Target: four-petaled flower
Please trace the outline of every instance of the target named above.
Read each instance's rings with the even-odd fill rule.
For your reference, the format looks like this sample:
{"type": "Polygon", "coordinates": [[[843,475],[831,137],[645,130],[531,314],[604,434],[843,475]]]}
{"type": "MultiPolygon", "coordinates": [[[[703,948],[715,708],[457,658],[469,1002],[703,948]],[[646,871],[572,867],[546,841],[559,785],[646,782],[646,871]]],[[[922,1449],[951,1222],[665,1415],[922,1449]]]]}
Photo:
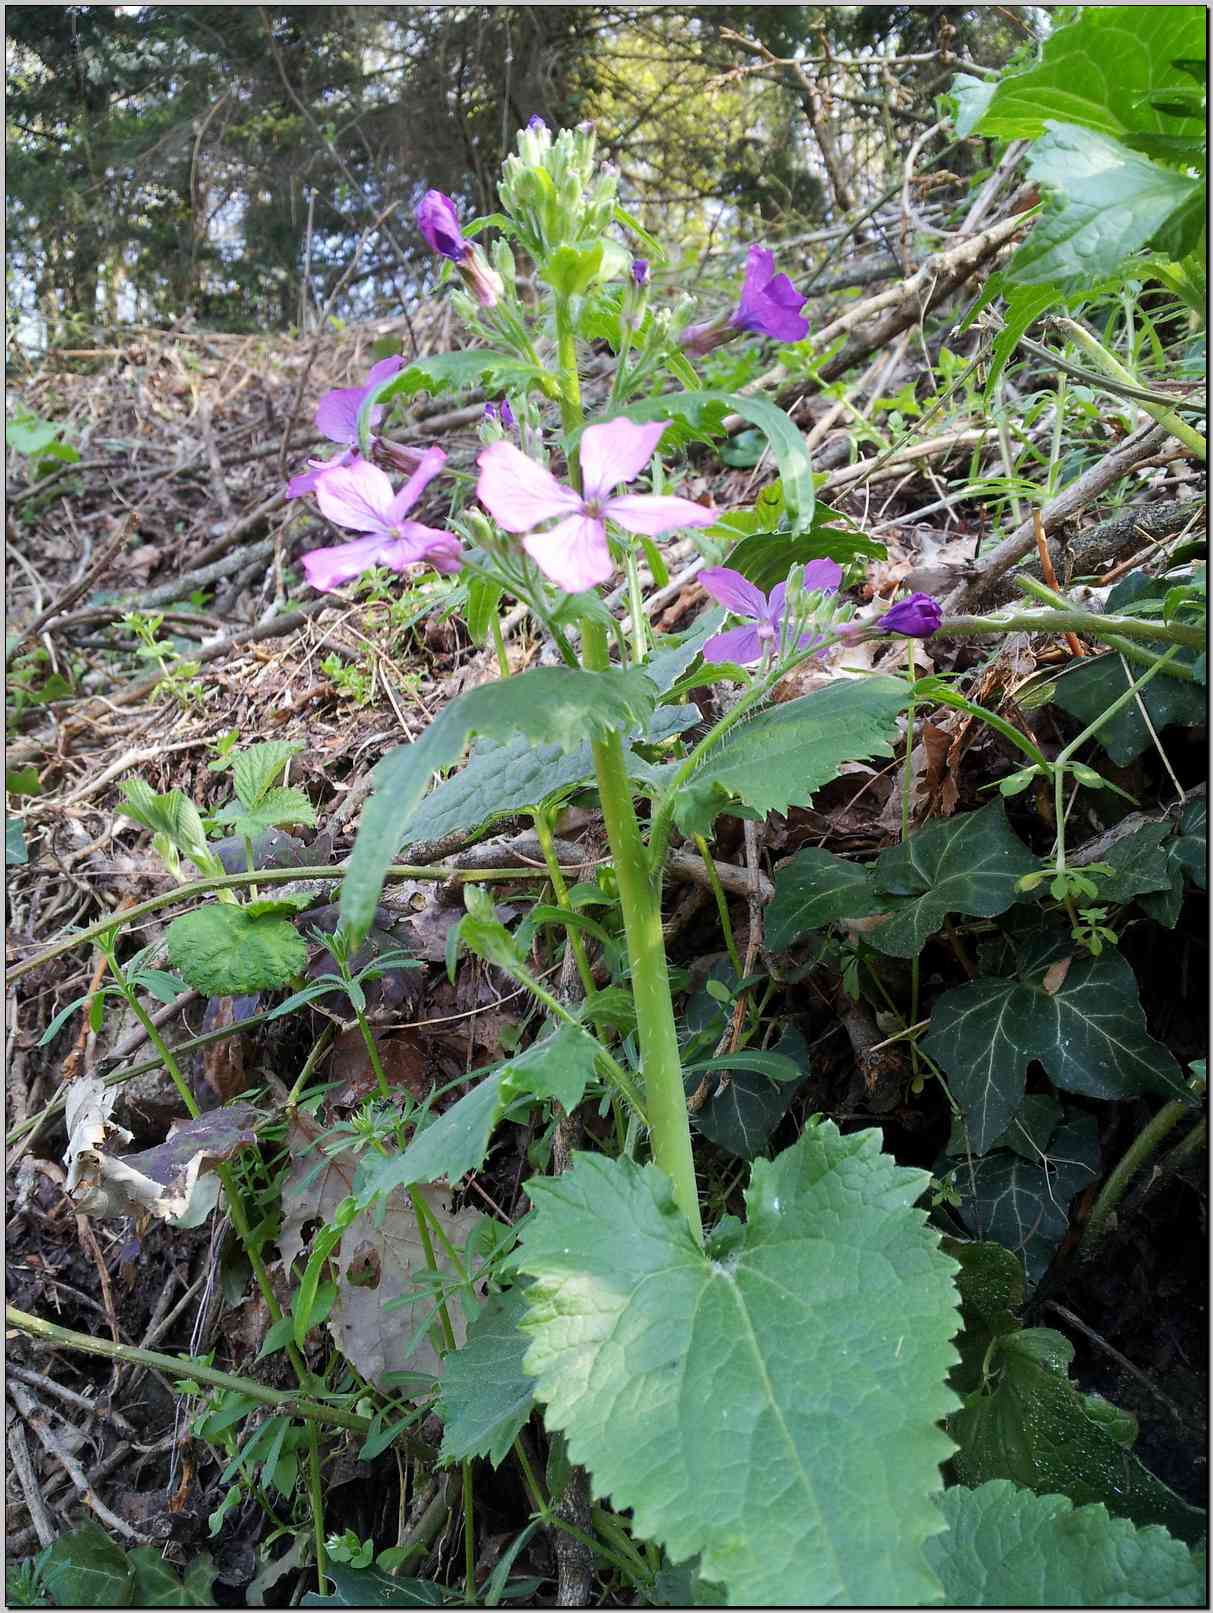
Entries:
{"type": "MultiPolygon", "coordinates": [[[[776,584],[769,597],[735,570],[719,566],[700,572],[699,580],[709,594],[733,614],[749,619],[755,625],[733,628],[708,640],[703,649],[704,660],[713,663],[731,662],[746,665],[791,646],[781,644],[786,603],[786,583],[776,584]]],[[[805,565],[803,588],[805,592],[834,593],[841,582],[841,568],[829,559],[817,559],[805,565]]],[[[807,648],[821,639],[819,634],[808,632],[798,638],[795,648],[807,648]]]]}
{"type": "Polygon", "coordinates": [[[943,614],[940,604],[928,595],[915,592],[892,606],[875,624],[880,630],[924,639],[934,634],[939,628],[943,614]]]}
{"type": "MultiPolygon", "coordinates": [[[[361,387],[331,389],[320,397],[314,418],[317,429],[331,441],[346,446],[346,452],[329,460],[308,460],[308,468],[288,482],[286,497],[296,498],[314,491],[321,476],[334,469],[352,466],[361,459],[357,451],[358,431],[357,422],[362,405],[370,391],[404,367],[404,359],[398,355],[377,362],[370,370],[366,384],[361,387]]],[[[371,429],[380,424],[385,406],[375,405],[371,413],[371,429]]]]}
{"type": "Polygon", "coordinates": [[[528,533],[522,544],[544,574],[566,592],[577,593],[609,578],[613,568],[604,526],[608,518],[629,532],[653,536],[684,527],[707,527],[718,518],[714,510],[674,496],[612,494],[616,485],[634,480],[649,461],[670,421],[639,424],[619,418],[587,427],[580,442],[580,462],[584,491],[579,493],[558,483],[551,473],[511,444],[500,442],[490,445],[477,457],[481,470],[476,494],[501,527],[512,533],[528,533]],[[550,518],[559,518],[556,525],[541,534],[533,529],[550,518]]]}
{"type": "Polygon", "coordinates": [[[331,591],[376,564],[398,571],[424,560],[440,572],[453,572],[459,569],[461,548],[457,536],[404,518],[447,459],[444,451],[434,446],[423,455],[419,467],[395,495],[385,472],[363,460],[351,466],[331,470],[317,481],[316,498],[322,513],[337,525],[370,535],[363,538],[304,554],[302,562],[310,585],[322,591],[331,591]]]}
{"type": "Polygon", "coordinates": [[[774,254],[769,250],[754,243],[748,250],[745,274],[738,304],[730,315],[688,327],[679,339],[683,349],[696,356],[704,356],[743,331],[751,331],[784,342],[800,341],[808,334],[808,323],[799,312],[808,299],[798,293],[786,275],[774,273],[774,254]]]}

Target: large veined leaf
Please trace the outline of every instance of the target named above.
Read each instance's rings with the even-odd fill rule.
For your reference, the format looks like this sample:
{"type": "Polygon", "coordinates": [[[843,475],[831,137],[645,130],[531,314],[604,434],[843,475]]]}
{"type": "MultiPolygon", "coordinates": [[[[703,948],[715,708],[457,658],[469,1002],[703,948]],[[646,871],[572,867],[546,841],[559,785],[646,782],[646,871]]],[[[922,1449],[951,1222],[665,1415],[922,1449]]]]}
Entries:
{"type": "Polygon", "coordinates": [[[389,1156],[368,1156],[358,1176],[359,1201],[363,1206],[399,1187],[445,1179],[453,1184],[484,1161],[493,1130],[506,1110],[520,1097],[554,1098],[568,1110],[575,1108],[594,1072],[594,1061],[600,1049],[594,1037],[574,1024],[565,1026],[488,1075],[467,1094],[420,1132],[402,1153],[389,1156]]]}
{"type": "Polygon", "coordinates": [[[820,502],[815,508],[809,530],[798,534],[783,531],[755,532],[745,537],[729,552],[725,563],[767,593],[785,579],[794,564],[804,564],[819,558],[827,558],[844,565],[857,558],[881,559],[886,552],[884,545],[847,526],[831,524],[846,519],[820,502]]]}
{"type": "Polygon", "coordinates": [[[1069,1206],[1076,1195],[1097,1179],[1099,1160],[1098,1133],[1094,1115],[1080,1114],[1068,1119],[1054,1131],[1046,1157],[1034,1160],[1009,1149],[999,1149],[979,1158],[966,1159],[954,1171],[953,1180],[958,1196],[956,1214],[976,1236],[997,1242],[1020,1259],[1027,1281],[1034,1286],[1043,1277],[1070,1225],[1069,1206]]]}
{"type": "Polygon", "coordinates": [[[943,1584],[946,1602],[953,1607],[1084,1607],[1163,1606],[1200,1607],[1205,1605],[1205,1576],[1203,1560],[1159,1526],[1136,1527],[1125,1519],[1112,1517],[1101,1503],[1075,1508],[1066,1496],[1034,1494],[1005,1480],[993,1480],[974,1489],[958,1486],[946,1490],[938,1502],[950,1528],[927,1542],[928,1559],[943,1584]]]}
{"type": "Polygon", "coordinates": [[[989,1385],[969,1397],[949,1425],[960,1446],[952,1461],[960,1482],[975,1486],[996,1478],[1009,1479],[1043,1496],[1061,1492],[1077,1505],[1102,1501],[1114,1514],[1140,1524],[1159,1524],[1192,1543],[1204,1532],[1205,1515],[1182,1500],[1142,1465],[1104,1417],[1093,1415],[1091,1404],[1068,1379],[1074,1349],[1064,1336],[1050,1329],[1034,1328],[1001,1335],[991,1348],[989,1385]]]}
{"type": "Polygon", "coordinates": [[[390,752],[375,768],[376,790],[365,808],[340,901],[343,924],[355,937],[362,938],[369,929],[388,866],[408,833],[410,821],[434,772],[453,766],[461,757],[468,740],[478,733],[497,738],[518,733],[537,744],[549,744],[574,752],[589,738],[598,739],[615,730],[626,732],[649,721],[655,708],[656,689],[643,673],[635,669],[612,669],[598,673],[567,667],[539,668],[468,692],[450,703],[415,743],[390,752]]]}
{"type": "Polygon", "coordinates": [[[523,1327],[534,1339],[525,1359],[549,1426],[564,1431],[571,1460],[587,1468],[595,1493],[633,1511],[635,1533],[660,1543],[674,1564],[698,1554],[701,1579],[725,1587],[731,1605],[913,1604],[939,1597],[939,1585],[924,1561],[923,1543],[943,1522],[932,1502],[949,1446],[935,1422],[953,1398],[945,1386],[957,1321],[951,1263],[939,1253],[937,1235],[914,1206],[927,1175],[894,1165],[873,1130],[841,1138],[833,1123],[817,1121],[778,1159],[753,1165],[744,1228],[730,1219],[701,1250],[674,1204],[670,1183],[654,1166],[579,1154],[571,1171],[530,1184],[536,1211],[523,1232],[519,1267],[535,1278],[523,1327]]]}
{"type": "Polygon", "coordinates": [[[793,532],[806,531],[812,522],[815,500],[811,462],[800,430],[782,410],[764,398],[707,390],[688,390],[630,404],[620,412],[634,420],[674,419],[687,421],[699,430],[717,428],[725,413],[735,413],[747,420],[766,437],[781,481],[785,510],[793,532]]]}
{"type": "Polygon", "coordinates": [[[792,946],[802,935],[840,918],[868,916],[881,910],[881,903],[873,896],[870,869],[837,856],[818,847],[804,847],[774,874],[774,894],[764,914],[765,943],[776,953],[792,946]]]}
{"type": "Polygon", "coordinates": [[[1002,139],[1040,136],[1051,119],[1118,137],[1126,132],[1203,133],[1199,119],[1176,121],[1153,110],[1145,99],[1153,90],[1191,86],[1191,80],[1175,62],[1205,57],[1204,16],[1198,6],[1086,6],[1075,21],[1053,31],[1044,42],[1039,62],[1024,72],[1003,77],[971,132],[1002,139]]]}
{"type": "MultiPolygon", "coordinates": [[[[1130,681],[1120,656],[1113,654],[1085,658],[1059,678],[1054,688],[1053,701],[1084,725],[1094,722],[1109,709],[1125,691],[1130,681]]],[[[1193,726],[1206,721],[1206,693],[1199,685],[1169,677],[1163,672],[1138,691],[1153,729],[1159,734],[1171,724],[1193,726]]],[[[1115,764],[1125,766],[1154,742],[1135,698],[1127,703],[1101,726],[1094,739],[1115,764]]]]}
{"type": "Polygon", "coordinates": [[[1053,285],[1063,290],[1078,290],[1111,273],[1131,254],[1155,240],[1164,227],[1179,228],[1180,234],[1168,249],[1170,256],[1180,256],[1191,248],[1190,233],[1199,234],[1203,217],[1204,181],[1156,164],[1107,135],[1065,123],[1055,123],[1033,147],[1027,164],[1031,178],[1055,192],[1048,208],[1004,271],[1007,284],[1053,285]]]}
{"type": "Polygon", "coordinates": [[[899,898],[892,904],[889,918],[868,932],[866,938],[879,952],[907,958],[919,952],[929,937],[941,928],[949,912],[986,917],[1002,913],[1020,899],[1016,881],[1039,866],[1037,860],[1009,828],[1002,799],[996,799],[980,810],[930,823],[897,846],[879,854],[872,877],[872,890],[899,898]]]}
{"type": "Polygon", "coordinates": [[[533,1408],[534,1381],[523,1367],[523,1358],[530,1341],[519,1325],[526,1309],[525,1291],[516,1288],[490,1297],[469,1329],[463,1348],[446,1356],[437,1411],[445,1426],[439,1460],[448,1464],[486,1456],[495,1468],[503,1461],[520,1429],[525,1425],[533,1408]]]}
{"type": "Polygon", "coordinates": [[[1148,1035],[1132,969],[1119,955],[1107,953],[1100,957],[1075,957],[1056,989],[1047,974],[1039,978],[979,979],[943,994],[933,1008],[930,1031],[920,1045],[942,1067],[963,1110],[973,1151],[983,1153],[1004,1130],[1022,1102],[1028,1063],[1037,1059],[1058,1088],[1096,1098],[1116,1099],[1148,1092],[1182,1097],[1186,1091],[1179,1067],[1167,1049],[1148,1035]]]}
{"type": "Polygon", "coordinates": [[[737,804],[759,817],[809,803],[814,792],[835,777],[842,762],[892,753],[891,743],[908,696],[907,684],[894,678],[874,677],[861,681],[839,680],[804,697],[774,706],[732,730],[680,790],[675,806],[675,819],[684,834],[708,834],[715,816],[737,804]]]}

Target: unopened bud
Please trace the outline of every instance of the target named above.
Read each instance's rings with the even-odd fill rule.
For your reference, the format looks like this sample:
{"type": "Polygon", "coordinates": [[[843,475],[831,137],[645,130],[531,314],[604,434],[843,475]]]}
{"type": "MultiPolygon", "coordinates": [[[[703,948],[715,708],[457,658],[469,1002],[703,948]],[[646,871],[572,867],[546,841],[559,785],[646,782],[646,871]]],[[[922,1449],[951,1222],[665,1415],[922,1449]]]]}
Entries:
{"type": "Polygon", "coordinates": [[[476,247],[469,247],[464,256],[457,264],[457,270],[465,286],[482,308],[493,308],[504,293],[504,285],[500,276],[489,265],[476,247]]]}

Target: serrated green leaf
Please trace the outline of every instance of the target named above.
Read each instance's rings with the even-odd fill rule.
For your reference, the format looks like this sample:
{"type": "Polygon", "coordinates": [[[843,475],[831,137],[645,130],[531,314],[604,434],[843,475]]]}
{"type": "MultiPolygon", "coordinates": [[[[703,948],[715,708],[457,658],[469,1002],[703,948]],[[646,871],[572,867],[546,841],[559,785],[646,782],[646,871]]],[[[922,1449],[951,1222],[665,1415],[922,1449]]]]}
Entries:
{"type": "Polygon", "coordinates": [[[131,1605],[134,1588],[134,1573],[123,1551],[97,1526],[90,1523],[71,1533],[60,1537],[40,1555],[42,1581],[57,1607],[118,1607],[131,1605]]]}
{"type": "Polygon", "coordinates": [[[575,751],[589,738],[598,739],[613,731],[626,732],[651,720],[656,705],[656,689],[638,668],[594,672],[565,667],[540,668],[470,691],[450,703],[416,743],[392,751],[375,769],[376,790],[365,808],[340,899],[345,930],[358,940],[369,930],[388,866],[410,831],[411,820],[432,774],[458,762],[469,739],[477,734],[498,738],[518,732],[537,745],[555,745],[566,751],[575,751]]]}
{"type": "Polygon", "coordinates": [[[287,825],[315,825],[316,819],[314,809],[305,794],[298,787],[278,786],[267,788],[253,807],[246,807],[237,803],[230,803],[216,814],[216,821],[231,824],[235,835],[251,840],[271,828],[287,825]]]}
{"type": "Polygon", "coordinates": [[[251,917],[246,907],[213,901],[172,921],[166,935],[169,959],[190,986],[209,997],[236,996],[282,987],[307,966],[308,946],[287,920],[275,916],[251,917]]]}
{"type": "Polygon", "coordinates": [[[413,1578],[394,1577],[377,1567],[358,1569],[334,1562],[330,1559],[324,1572],[335,1588],[332,1595],[323,1595],[309,1590],[301,1599],[301,1606],[341,1608],[441,1607],[447,1598],[444,1588],[436,1583],[413,1578]]]}
{"type": "Polygon", "coordinates": [[[804,847],[774,874],[774,895],[764,915],[765,944],[774,952],[785,951],[804,935],[837,919],[863,917],[881,911],[881,904],[872,894],[871,869],[815,847],[804,847]]]}
{"type": "Polygon", "coordinates": [[[1003,139],[1040,136],[1051,119],[1112,135],[1143,129],[1168,130],[1166,119],[1142,105],[1142,98],[1155,90],[1188,84],[1176,59],[1201,57],[1204,49],[1204,22],[1200,8],[1181,5],[1143,7],[1131,6],[1086,6],[1075,21],[1055,30],[1045,39],[1039,61],[1025,71],[1003,77],[972,132],[1003,139]]]}
{"type": "Polygon", "coordinates": [[[364,408],[386,403],[399,396],[408,397],[420,391],[435,395],[448,391],[460,391],[482,384],[491,390],[499,390],[505,385],[515,385],[519,379],[544,373],[505,354],[487,348],[443,353],[419,357],[377,389],[364,403],[364,408]]]}
{"type": "Polygon", "coordinates": [[[240,802],[248,811],[258,805],[292,757],[302,749],[301,744],[285,741],[264,741],[256,744],[236,754],[232,760],[233,787],[240,802]]]}
{"type": "Polygon", "coordinates": [[[875,1130],[842,1138],[832,1123],[817,1121],[778,1160],[755,1162],[747,1195],[748,1220],[699,1248],[674,1202],[669,1182],[655,1167],[581,1153],[565,1174],[529,1184],[536,1211],[523,1230],[519,1267],[535,1278],[524,1326],[534,1341],[526,1357],[548,1425],[565,1433],[571,1460],[589,1470],[594,1493],[632,1511],[634,1532],[661,1544],[674,1564],[700,1553],[699,1573],[741,1605],[915,1604],[940,1595],[922,1553],[948,1447],[935,1422],[952,1397],[944,1386],[957,1321],[951,1263],[938,1253],[937,1236],[913,1205],[928,1179],[882,1155],[875,1130]]]}
{"type": "Polygon", "coordinates": [[[118,808],[120,814],[136,821],[158,834],[163,834],[181,852],[201,867],[214,860],[207,846],[205,833],[197,807],[177,789],[157,795],[141,777],[124,780],[122,786],[126,799],[118,808]]]}
{"type": "Polygon", "coordinates": [[[979,79],[969,73],[959,73],[953,79],[948,92],[956,101],[955,129],[958,137],[963,138],[968,136],[987,111],[998,85],[997,78],[979,79]]]}
{"type": "Polygon", "coordinates": [[[368,1158],[358,1174],[359,1203],[364,1206],[398,1187],[447,1179],[453,1186],[469,1171],[479,1167],[486,1156],[493,1131],[501,1117],[520,1096],[557,1100],[569,1111],[577,1106],[594,1071],[594,1061],[600,1049],[595,1039],[577,1025],[562,1025],[556,1032],[481,1079],[473,1089],[416,1136],[401,1155],[368,1158]]]}
{"type": "Polygon", "coordinates": [[[881,853],[870,876],[874,893],[885,895],[889,918],[866,933],[865,938],[879,952],[898,957],[914,956],[952,913],[988,917],[1004,912],[1022,898],[1016,882],[1039,866],[1038,859],[1024,846],[1008,825],[1002,799],[996,799],[977,811],[929,823],[904,842],[881,853]]]}
{"type": "MultiPolygon", "coordinates": [[[[1198,685],[1161,675],[1154,678],[1101,727],[1093,738],[1117,766],[1125,766],[1154,743],[1137,703],[1139,697],[1154,729],[1159,734],[1170,725],[1196,726],[1206,721],[1206,695],[1198,685]]],[[[1130,681],[1118,654],[1084,658],[1056,680],[1053,701],[1085,726],[1103,715],[1126,690],[1130,681]]]]}
{"type": "Polygon", "coordinates": [[[448,1464],[486,1456],[496,1468],[505,1459],[519,1430],[527,1424],[533,1405],[533,1380],[521,1365],[530,1340],[518,1327],[527,1307],[524,1292],[517,1288],[490,1297],[469,1328],[464,1347],[445,1356],[440,1395],[436,1410],[445,1425],[439,1461],[448,1464]]]}
{"type": "Polygon", "coordinates": [[[304,892],[282,892],[275,895],[251,899],[243,905],[245,911],[251,919],[268,916],[289,915],[303,911],[314,904],[316,899],[313,893],[304,892]]]}
{"type": "Polygon", "coordinates": [[[950,1419],[949,1428],[960,1445],[952,1461],[960,1482],[974,1487],[992,1479],[1008,1479],[1039,1495],[1065,1494],[1077,1506],[1101,1501],[1117,1516],[1140,1524],[1160,1524],[1187,1541],[1195,1541],[1203,1531],[1206,1516],[1180,1499],[1099,1423],[1088,1415],[1083,1397],[1068,1379],[1068,1362],[1072,1352],[1064,1338],[1047,1329],[1030,1329],[1002,1335],[993,1346],[991,1361],[992,1386],[969,1397],[963,1409],[950,1419]]]}
{"type": "Polygon", "coordinates": [[[1032,1161],[1005,1149],[967,1161],[955,1171],[954,1182],[960,1197],[956,1212],[967,1228],[980,1238],[994,1240],[1021,1259],[1028,1283],[1035,1285],[1043,1276],[1069,1226],[1068,1207],[1076,1194],[1096,1180],[1099,1159],[1098,1134],[1094,1116],[1088,1114],[1066,1119],[1053,1136],[1047,1164],[1032,1161]]]}
{"type": "Polygon", "coordinates": [[[580,249],[569,245],[560,247],[551,252],[538,277],[562,296],[567,297],[583,294],[598,274],[603,259],[604,243],[600,240],[580,249]]]}
{"type": "Polygon", "coordinates": [[[673,815],[685,834],[708,834],[715,816],[740,804],[759,817],[809,803],[814,792],[837,775],[841,762],[879,755],[892,756],[891,742],[897,731],[897,719],[907,701],[907,686],[897,679],[874,677],[859,681],[839,680],[809,695],[768,708],[727,735],[680,791],[673,815]]]}
{"type": "Polygon", "coordinates": [[[1128,256],[1154,241],[1166,255],[1179,258],[1191,249],[1192,228],[1198,233],[1204,214],[1202,181],[1151,162],[1107,135],[1059,122],[1033,147],[1028,160],[1029,176],[1055,192],[1048,208],[1004,271],[1007,284],[1053,285],[1065,291],[1080,290],[1115,271],[1128,256]]]}
{"type": "Polygon", "coordinates": [[[944,1492],[938,1503],[949,1525],[948,1532],[928,1540],[927,1558],[943,1584],[946,1603],[955,1607],[1044,1607],[1205,1606],[1204,1564],[1187,1546],[1158,1526],[1137,1527],[1098,1504],[1075,1508],[1068,1498],[1058,1495],[1036,1495],[1005,1480],[993,1480],[975,1488],[956,1486],[944,1492]]]}
{"type": "Polygon", "coordinates": [[[767,439],[782,485],[785,510],[794,533],[809,530],[814,513],[815,495],[811,462],[800,430],[782,410],[764,398],[706,390],[690,389],[627,405],[620,413],[633,420],[671,419],[686,422],[698,432],[717,432],[725,414],[736,413],[756,427],[767,439]]]}
{"type": "Polygon", "coordinates": [[[1005,1129],[1022,1102],[1027,1065],[1037,1059],[1059,1089],[1110,1100],[1148,1092],[1181,1097],[1186,1090],[1179,1067],[1168,1050],[1148,1035],[1132,970],[1122,957],[1107,952],[1100,957],[1075,957],[1059,987],[1049,994],[1039,978],[978,979],[941,995],[932,1012],[930,1030],[919,1046],[941,1066],[964,1113],[973,1150],[982,1154],[1005,1129]]]}

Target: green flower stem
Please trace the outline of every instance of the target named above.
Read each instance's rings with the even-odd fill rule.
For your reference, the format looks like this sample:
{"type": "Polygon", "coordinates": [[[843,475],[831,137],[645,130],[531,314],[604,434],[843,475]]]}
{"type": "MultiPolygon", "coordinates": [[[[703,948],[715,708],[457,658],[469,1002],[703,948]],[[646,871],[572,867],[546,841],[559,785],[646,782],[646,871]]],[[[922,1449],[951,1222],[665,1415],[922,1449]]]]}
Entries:
{"type": "MultiPolygon", "coordinates": [[[[356,1413],[303,1396],[294,1391],[274,1389],[254,1379],[232,1374],[182,1357],[120,1343],[109,1338],[78,1333],[6,1305],[5,1324],[62,1347],[153,1370],[245,1396],[282,1413],[367,1435],[372,1427],[371,1420],[356,1413]]],[[[433,1450],[405,1433],[396,1437],[412,1456],[427,1462],[433,1461],[433,1450]]]]}
{"type": "MultiPolygon", "coordinates": [[[[557,904],[563,911],[572,912],[567,886],[556,854],[550,818],[542,807],[532,812],[532,819],[545,864],[550,877],[557,904]]],[[[566,933],[584,993],[587,998],[593,995],[595,988],[592,974],[585,952],[582,938],[575,926],[569,925],[566,933]]]]}
{"type": "Polygon", "coordinates": [[[1163,670],[1167,676],[1188,682],[1197,682],[1195,674],[1190,666],[1182,662],[1165,660],[1138,644],[1107,634],[1104,639],[1109,648],[1115,650],[1128,660],[1144,667],[1149,667],[1163,663],[1163,670]]]}
{"type": "Polygon", "coordinates": [[[474,1606],[476,1601],[475,1586],[474,1496],[472,1463],[465,1460],[461,1465],[464,1537],[465,1601],[469,1607],[474,1606]]]}
{"type": "Polygon", "coordinates": [[[626,555],[626,565],[631,623],[631,658],[633,666],[641,665],[648,647],[646,627],[647,619],[637,560],[633,548],[629,545],[626,555]]]}
{"type": "Polygon", "coordinates": [[[313,1419],[307,1422],[308,1458],[308,1493],[313,1522],[313,1530],[318,1592],[321,1597],[326,1595],[327,1554],[325,1546],[326,1534],[323,1490],[321,1483],[321,1457],[318,1426],[313,1419]]]}
{"type": "Polygon", "coordinates": [[[735,943],[728,907],[727,897],[720,882],[713,858],[704,837],[695,835],[695,844],[705,865],[720,919],[727,951],[739,983],[744,977],[744,968],[735,943]]]}
{"type": "Polygon", "coordinates": [[[1096,1251],[1107,1231],[1109,1222],[1134,1176],[1154,1155],[1162,1142],[1182,1117],[1190,1111],[1191,1105],[1183,1100],[1173,1100],[1163,1106],[1132,1143],[1110,1174],[1096,1200],[1079,1244],[1078,1253],[1080,1259],[1089,1259],[1096,1251]]]}
{"type": "MultiPolygon", "coordinates": [[[[436,1279],[436,1292],[440,1292],[437,1287],[437,1280],[440,1276],[431,1238],[426,1204],[419,1188],[411,1185],[408,1190],[428,1271],[436,1279]]],[[[436,1302],[446,1350],[453,1351],[456,1347],[455,1337],[444,1295],[436,1302]]]]}
{"type": "MultiPolygon", "coordinates": [[[[653,871],[640,834],[620,735],[615,734],[592,744],[599,795],[616,872],[624,920],[654,1162],[671,1178],[676,1202],[686,1215],[697,1243],[703,1236],[676,1025],[674,1018],[662,927],[660,874],[653,871]]],[[[584,663],[589,670],[605,670],[609,662],[604,626],[587,617],[581,622],[584,663]]]]}
{"type": "MultiPolygon", "coordinates": [[[[1112,634],[1133,639],[1146,639],[1198,649],[1203,648],[1204,638],[1201,628],[1178,622],[1165,623],[1117,615],[1090,613],[1073,606],[1043,612],[1001,611],[985,616],[961,615],[945,618],[937,631],[938,636],[979,636],[1022,632],[1052,635],[1068,630],[1098,639],[1112,634]]],[[[1032,578],[1018,577],[1014,580],[1023,590],[1037,593],[1042,586],[1032,578]]]]}
{"type": "MultiPolygon", "coordinates": [[[[356,1021],[366,1049],[371,1067],[376,1079],[378,1093],[380,1097],[386,1100],[391,1096],[384,1069],[364,1010],[357,1007],[351,1000],[351,1004],[354,1008],[356,1021]]],[[[343,974],[348,978],[348,966],[342,961],[340,967],[343,974]]]]}
{"type": "MultiPolygon", "coordinates": [[[[1054,322],[1057,329],[1072,340],[1105,375],[1127,387],[1137,387],[1136,378],[1088,331],[1081,324],[1067,318],[1057,318],[1054,322]]],[[[1185,422],[1169,407],[1154,401],[1147,401],[1137,393],[1135,400],[1146,413],[1200,458],[1202,462],[1207,461],[1207,445],[1205,439],[1192,427],[1185,422]]]]}
{"type": "Polygon", "coordinates": [[[491,614],[491,619],[490,623],[499,671],[502,679],[508,678],[511,674],[508,656],[503,634],[500,616],[495,608],[491,614]]]}
{"type": "MultiPolygon", "coordinates": [[[[554,300],[562,425],[567,434],[576,431],[584,422],[577,364],[576,338],[568,297],[557,294],[554,300]]],[[[581,488],[580,471],[576,453],[572,451],[568,457],[570,483],[578,492],[581,488]]]]}

